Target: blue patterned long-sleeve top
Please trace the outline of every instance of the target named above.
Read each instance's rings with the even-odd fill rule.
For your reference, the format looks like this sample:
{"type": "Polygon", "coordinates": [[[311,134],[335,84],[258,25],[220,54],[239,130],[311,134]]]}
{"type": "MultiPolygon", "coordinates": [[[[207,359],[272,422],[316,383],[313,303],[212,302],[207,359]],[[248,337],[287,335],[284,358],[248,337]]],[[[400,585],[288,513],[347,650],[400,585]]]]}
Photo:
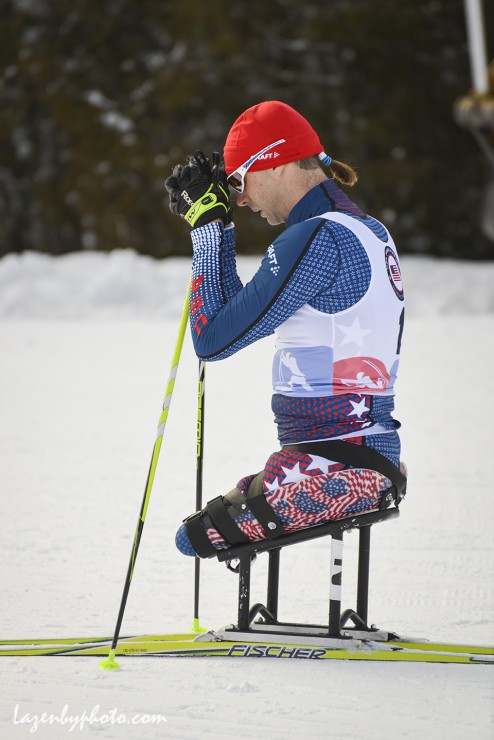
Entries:
{"type": "Polygon", "coordinates": [[[268,248],[257,272],[246,285],[242,285],[236,270],[233,226],[225,228],[216,222],[192,231],[193,254],[190,320],[193,343],[198,356],[208,361],[223,359],[262,338],[275,333],[276,339],[273,367],[273,408],[281,444],[329,438],[367,437],[366,444],[377,448],[396,462],[399,458],[398,422],[393,419],[394,391],[404,319],[404,298],[398,257],[391,235],[380,222],[362,212],[331,179],[309,191],[290,212],[285,229],[268,248]]]}

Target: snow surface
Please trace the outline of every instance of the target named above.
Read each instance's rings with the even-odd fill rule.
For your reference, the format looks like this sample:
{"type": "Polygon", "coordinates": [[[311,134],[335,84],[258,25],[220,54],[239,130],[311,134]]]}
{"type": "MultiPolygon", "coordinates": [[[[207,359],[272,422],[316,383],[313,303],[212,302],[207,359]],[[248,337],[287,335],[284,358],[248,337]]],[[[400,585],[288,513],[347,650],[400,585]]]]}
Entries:
{"type": "MultiPolygon", "coordinates": [[[[127,251],[107,254],[87,253],[54,258],[32,253],[0,259],[0,486],[2,521],[0,638],[113,634],[188,277],[189,261],[174,258],[160,263],[127,251]]],[[[326,738],[351,740],[493,738],[493,666],[429,665],[265,660],[121,658],[121,672],[103,672],[93,658],[5,658],[1,658],[0,733],[5,739],[34,736],[50,740],[77,734],[111,740],[174,739],[326,738]],[[103,714],[114,708],[129,721],[145,713],[164,715],[167,721],[159,725],[94,723],[70,732],[70,725],[19,723],[23,715],[61,714],[103,714]]],[[[401,633],[462,642],[494,643],[493,595],[492,369],[494,365],[494,263],[478,264],[405,257],[402,262],[408,305],[395,415],[402,421],[403,456],[409,467],[409,492],[399,520],[372,529],[370,621],[401,633]]],[[[186,631],[193,625],[193,561],[176,552],[173,536],[182,518],[194,509],[197,362],[187,337],[121,634],[186,631]]],[[[229,490],[242,475],[259,470],[277,443],[270,408],[271,337],[227,360],[207,366],[204,501],[229,490]]],[[[282,556],[280,618],[322,623],[327,613],[329,543],[321,540],[287,549],[282,556]]],[[[217,628],[235,620],[237,579],[215,561],[202,562],[201,623],[217,628]]],[[[354,606],[356,533],[345,537],[344,606],[354,606]]],[[[253,568],[253,601],[264,600],[265,556],[253,568]]],[[[247,279],[255,270],[258,258],[239,259],[240,273],[247,279]]]]}

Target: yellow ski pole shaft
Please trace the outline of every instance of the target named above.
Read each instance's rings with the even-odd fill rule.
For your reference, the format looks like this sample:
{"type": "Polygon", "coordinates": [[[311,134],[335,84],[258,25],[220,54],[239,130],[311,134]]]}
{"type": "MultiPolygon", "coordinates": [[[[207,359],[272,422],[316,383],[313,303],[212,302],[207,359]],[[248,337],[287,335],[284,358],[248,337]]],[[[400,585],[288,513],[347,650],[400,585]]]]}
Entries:
{"type": "MultiPolygon", "coordinates": [[[[204,361],[200,359],[198,370],[198,401],[197,416],[196,439],[197,444],[196,451],[196,511],[200,511],[202,507],[203,471],[204,445],[205,407],[205,390],[206,366],[204,361]]],[[[199,616],[200,572],[200,558],[196,555],[195,560],[194,593],[194,610],[192,631],[197,632],[204,632],[208,631],[200,625],[199,616]]]]}
{"type": "Polygon", "coordinates": [[[161,414],[159,419],[157,432],[143,498],[136,529],[128,568],[114,634],[108,658],[102,661],[99,665],[104,669],[113,669],[121,667],[115,660],[115,654],[135,564],[150,499],[167,420],[180,358],[188,319],[188,307],[190,291],[190,282],[185,299],[172,361],[161,414]]]}

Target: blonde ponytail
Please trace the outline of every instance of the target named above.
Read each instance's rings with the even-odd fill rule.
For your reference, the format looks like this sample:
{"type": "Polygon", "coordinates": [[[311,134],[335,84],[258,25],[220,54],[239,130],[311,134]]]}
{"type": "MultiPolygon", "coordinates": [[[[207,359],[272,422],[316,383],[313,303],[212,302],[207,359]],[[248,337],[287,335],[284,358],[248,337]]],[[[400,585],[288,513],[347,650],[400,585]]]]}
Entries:
{"type": "Polygon", "coordinates": [[[355,170],[349,165],[333,159],[329,167],[329,169],[333,177],[337,182],[350,187],[356,184],[358,180],[358,176],[355,170]]]}
{"type": "MultiPolygon", "coordinates": [[[[355,170],[349,165],[334,159],[326,167],[330,170],[331,175],[337,182],[350,187],[356,184],[358,180],[358,176],[355,170]]],[[[321,165],[321,159],[316,155],[314,155],[297,161],[297,165],[304,170],[311,170],[320,169],[324,171],[321,165]]]]}

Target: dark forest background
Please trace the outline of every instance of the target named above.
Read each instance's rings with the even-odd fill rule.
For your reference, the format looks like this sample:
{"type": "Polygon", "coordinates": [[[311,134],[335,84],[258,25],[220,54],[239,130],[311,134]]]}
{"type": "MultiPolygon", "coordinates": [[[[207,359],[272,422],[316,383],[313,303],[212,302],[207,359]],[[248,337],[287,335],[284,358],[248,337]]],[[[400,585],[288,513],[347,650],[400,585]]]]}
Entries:
{"type": "MultiPolygon", "coordinates": [[[[398,2],[394,0],[248,0],[214,0],[204,3],[193,0],[1,0],[0,13],[0,255],[30,249],[57,254],[82,249],[131,248],[156,257],[191,253],[185,225],[168,212],[163,185],[173,165],[194,149],[221,150],[229,126],[245,108],[263,100],[280,99],[296,107],[312,122],[329,154],[354,166],[362,178],[351,195],[365,210],[387,223],[401,252],[420,253],[459,258],[493,259],[493,245],[479,228],[482,199],[488,173],[487,162],[470,134],[453,121],[453,103],[470,89],[470,69],[462,0],[398,2]]],[[[262,253],[275,235],[254,215],[241,208],[236,214],[238,251],[262,253]]],[[[483,3],[486,27],[494,30],[494,2],[483,3]]]]}

